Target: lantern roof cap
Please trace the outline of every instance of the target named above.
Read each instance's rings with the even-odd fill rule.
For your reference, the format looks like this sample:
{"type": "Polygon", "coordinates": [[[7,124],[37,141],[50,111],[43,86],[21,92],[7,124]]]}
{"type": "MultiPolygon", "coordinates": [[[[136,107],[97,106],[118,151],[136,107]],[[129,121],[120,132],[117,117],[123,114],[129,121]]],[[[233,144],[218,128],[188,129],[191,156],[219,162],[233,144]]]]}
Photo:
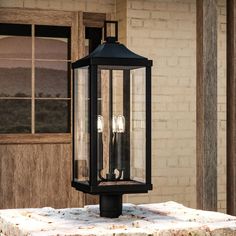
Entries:
{"type": "Polygon", "coordinates": [[[112,42],[107,41],[109,42],[105,42],[97,47],[89,56],[91,58],[118,58],[137,59],[141,59],[143,60],[148,59],[135,53],[128,49],[127,47],[120,43],[111,41],[112,42]]]}
{"type": "Polygon", "coordinates": [[[100,45],[92,52],[87,56],[78,60],[72,64],[72,67],[75,68],[85,66],[92,64],[99,65],[117,65],[128,66],[132,65],[143,66],[152,66],[152,61],[147,59],[147,58],[139,55],[135,53],[128,49],[125,45],[115,41],[111,39],[112,40],[108,40],[100,45]]]}
{"type": "Polygon", "coordinates": [[[71,64],[73,68],[89,66],[90,65],[100,65],[121,66],[125,66],[125,68],[129,67],[130,69],[132,68],[148,66],[152,66],[152,61],[131,51],[124,45],[118,42],[118,21],[104,21],[104,36],[105,42],[100,45],[92,52],[87,56],[78,60],[71,64]],[[115,35],[111,36],[107,36],[108,28],[107,28],[109,24],[115,26],[115,35]]]}

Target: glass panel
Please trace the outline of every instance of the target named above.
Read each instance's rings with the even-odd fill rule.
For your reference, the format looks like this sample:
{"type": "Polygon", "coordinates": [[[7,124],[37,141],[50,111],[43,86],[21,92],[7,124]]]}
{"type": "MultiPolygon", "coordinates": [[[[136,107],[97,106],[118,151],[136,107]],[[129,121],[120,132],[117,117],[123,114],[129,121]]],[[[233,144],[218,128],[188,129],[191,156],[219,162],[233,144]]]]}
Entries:
{"type": "Polygon", "coordinates": [[[90,146],[89,123],[89,115],[90,117],[89,108],[90,104],[89,89],[89,80],[88,67],[83,67],[85,68],[80,68],[75,70],[74,85],[74,95],[75,93],[74,100],[74,179],[75,179],[84,183],[87,184],[89,183],[89,168],[90,146]]]}
{"type": "Polygon", "coordinates": [[[70,101],[58,100],[36,100],[35,107],[35,127],[36,133],[63,133],[70,132],[70,101]]]}
{"type": "Polygon", "coordinates": [[[15,100],[3,99],[1,100],[0,101],[0,132],[1,134],[14,133],[30,133],[31,131],[31,100],[15,100]]]}
{"type": "Polygon", "coordinates": [[[130,141],[130,158],[131,170],[130,168],[131,174],[131,179],[140,182],[145,182],[146,176],[146,164],[145,166],[146,155],[146,108],[145,104],[146,100],[146,92],[145,67],[140,69],[136,69],[131,71],[131,98],[130,96],[131,102],[131,124],[130,128],[131,132],[130,141]]]}
{"type": "Polygon", "coordinates": [[[69,78],[70,74],[69,69],[68,70],[69,64],[66,62],[61,62],[37,61],[36,63],[35,76],[35,96],[37,97],[48,98],[65,98],[70,97],[69,92],[69,78]]]}
{"type": "Polygon", "coordinates": [[[38,59],[51,59],[64,60],[68,60],[69,56],[68,53],[68,39],[66,38],[58,38],[40,37],[36,37],[35,40],[35,58],[38,59]]]}
{"type": "Polygon", "coordinates": [[[0,58],[8,58],[27,59],[31,59],[32,57],[32,39],[31,37],[15,36],[6,36],[0,35],[0,58]]]}
{"type": "Polygon", "coordinates": [[[111,131],[112,119],[111,107],[112,107],[111,101],[111,97],[109,92],[112,90],[111,84],[111,80],[112,70],[104,70],[98,69],[98,82],[97,86],[98,90],[97,93],[98,99],[97,104],[98,106],[97,111],[98,115],[97,122],[97,157],[98,161],[97,164],[98,176],[98,180],[104,180],[109,177],[109,172],[113,172],[113,175],[115,170],[114,165],[115,165],[113,156],[111,156],[110,146],[111,144],[112,135],[111,131]]]}
{"type": "Polygon", "coordinates": [[[98,68],[98,100],[97,135],[98,175],[99,185],[108,185],[121,184],[119,185],[140,184],[145,183],[146,178],[145,174],[146,152],[146,146],[145,142],[146,138],[145,125],[146,114],[145,103],[145,68],[130,70],[130,66],[123,70],[112,70],[104,69],[104,66],[103,66],[98,68]]]}
{"type": "Polygon", "coordinates": [[[31,61],[29,60],[12,60],[0,59],[0,97],[30,97],[31,95],[31,61]]]}
{"type": "Polygon", "coordinates": [[[129,164],[127,167],[127,163],[125,159],[125,141],[126,137],[129,133],[129,130],[126,129],[127,122],[126,118],[124,111],[124,101],[123,86],[125,75],[123,70],[105,70],[100,68],[98,74],[99,74],[98,81],[98,121],[97,119],[98,131],[97,137],[98,141],[97,149],[98,157],[98,180],[102,181],[106,181],[106,185],[111,181],[116,181],[129,180],[128,174],[129,170],[129,164]]]}

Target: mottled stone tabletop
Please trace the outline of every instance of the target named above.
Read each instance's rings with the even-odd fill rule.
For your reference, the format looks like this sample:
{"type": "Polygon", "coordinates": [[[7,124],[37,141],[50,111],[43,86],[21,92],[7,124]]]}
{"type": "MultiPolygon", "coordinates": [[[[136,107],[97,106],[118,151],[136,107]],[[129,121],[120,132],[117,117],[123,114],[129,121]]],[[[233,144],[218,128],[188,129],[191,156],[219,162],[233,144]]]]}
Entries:
{"type": "Polygon", "coordinates": [[[0,236],[21,236],[25,235],[40,236],[62,236],[66,235],[75,236],[89,235],[112,236],[122,236],[126,235],[145,236],[145,235],[162,236],[225,236],[223,235],[236,236],[236,217],[221,213],[197,210],[185,207],[175,202],[164,202],[166,203],[146,204],[141,205],[123,204],[123,215],[116,219],[103,218],[99,216],[99,210],[98,205],[88,206],[81,208],[53,209],[53,208],[23,209],[16,209],[0,210],[0,236]]]}

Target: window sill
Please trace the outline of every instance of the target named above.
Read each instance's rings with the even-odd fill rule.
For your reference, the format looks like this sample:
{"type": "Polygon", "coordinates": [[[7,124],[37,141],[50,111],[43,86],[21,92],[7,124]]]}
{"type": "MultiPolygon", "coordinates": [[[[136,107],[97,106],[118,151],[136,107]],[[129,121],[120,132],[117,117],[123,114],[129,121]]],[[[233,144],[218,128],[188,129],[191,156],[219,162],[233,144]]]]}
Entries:
{"type": "Polygon", "coordinates": [[[48,134],[0,134],[0,144],[68,144],[72,143],[72,135],[69,133],[64,133],[52,134],[46,133],[48,134]]]}

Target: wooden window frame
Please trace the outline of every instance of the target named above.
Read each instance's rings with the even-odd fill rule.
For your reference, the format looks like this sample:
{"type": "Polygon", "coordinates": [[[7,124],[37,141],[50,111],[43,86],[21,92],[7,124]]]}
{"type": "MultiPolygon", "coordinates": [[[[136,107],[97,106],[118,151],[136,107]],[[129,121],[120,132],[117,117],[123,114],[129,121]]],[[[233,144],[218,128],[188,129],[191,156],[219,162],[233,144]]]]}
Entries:
{"type": "MultiPolygon", "coordinates": [[[[45,10],[6,8],[0,8],[0,23],[26,24],[37,25],[67,26],[71,27],[71,61],[75,61],[84,56],[85,42],[85,27],[102,27],[105,19],[110,19],[110,14],[101,13],[75,12],[67,11],[45,10]]],[[[49,144],[56,143],[72,143],[72,137],[71,133],[45,133],[39,134],[32,133],[30,134],[0,134],[0,144],[22,144],[45,143],[49,144]]],[[[72,88],[72,84],[71,82],[71,90],[72,88]]]]}
{"type": "MultiPolygon", "coordinates": [[[[35,108],[37,103],[35,102],[45,100],[43,101],[53,100],[71,102],[71,95],[70,93],[68,97],[49,97],[51,98],[45,97],[40,97],[35,95],[36,89],[35,85],[36,79],[36,73],[35,75],[36,68],[37,63],[44,62],[62,62],[67,63],[67,65],[72,62],[70,56],[71,58],[71,54],[68,59],[57,59],[41,58],[37,58],[35,57],[36,51],[35,44],[36,46],[36,38],[39,38],[43,36],[36,36],[35,29],[38,25],[32,24],[27,24],[31,30],[31,34],[26,36],[26,37],[30,37],[31,41],[31,58],[19,58],[21,57],[5,58],[0,56],[0,60],[21,61],[25,61],[30,62],[31,66],[31,96],[27,96],[21,97],[17,96],[5,97],[0,97],[0,101],[3,100],[14,100],[12,101],[19,100],[30,101],[31,103],[31,129],[30,133],[13,133],[14,135],[19,134],[31,134],[42,133],[34,131],[36,130],[35,124],[36,122],[36,112],[35,108]]],[[[69,132],[65,132],[62,134],[66,133],[70,133],[71,131],[71,127],[69,127],[69,132]]],[[[9,134],[13,134],[11,133],[2,133],[2,135],[9,134]]],[[[56,134],[61,132],[52,132],[52,134],[56,134]]],[[[69,83],[70,78],[71,77],[67,77],[69,83]]],[[[70,72],[70,70],[67,70],[68,75],[70,72]]],[[[70,86],[69,84],[69,91],[71,91],[70,86]]],[[[41,134],[45,133],[47,132],[41,132],[43,133],[41,134]]],[[[68,51],[71,53],[71,50],[68,51]]],[[[71,38],[66,38],[69,39],[71,38]]],[[[69,41],[68,44],[70,43],[69,41]]]]}

